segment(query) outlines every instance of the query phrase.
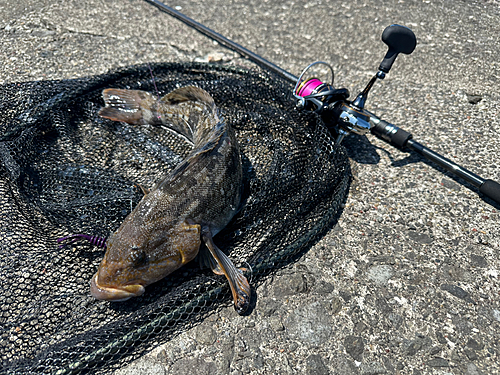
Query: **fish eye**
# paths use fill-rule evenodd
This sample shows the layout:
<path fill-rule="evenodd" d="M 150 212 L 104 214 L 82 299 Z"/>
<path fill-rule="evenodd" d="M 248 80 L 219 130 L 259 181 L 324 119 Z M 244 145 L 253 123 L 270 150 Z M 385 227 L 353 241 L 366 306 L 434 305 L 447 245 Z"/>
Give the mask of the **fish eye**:
<path fill-rule="evenodd" d="M 134 247 L 132 249 L 131 247 L 130 259 L 133 264 L 134 267 L 140 267 L 146 264 L 148 259 L 147 255 L 144 251 Z"/>

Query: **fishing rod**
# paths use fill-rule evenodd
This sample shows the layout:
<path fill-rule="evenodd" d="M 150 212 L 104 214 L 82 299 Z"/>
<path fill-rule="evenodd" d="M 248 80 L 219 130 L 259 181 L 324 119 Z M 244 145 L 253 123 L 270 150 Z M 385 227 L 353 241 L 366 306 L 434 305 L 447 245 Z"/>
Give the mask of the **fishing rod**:
<path fill-rule="evenodd" d="M 295 84 L 293 94 L 297 101 L 297 109 L 312 111 L 319 113 L 335 139 L 335 146 L 339 145 L 347 134 L 352 133 L 363 135 L 369 132 L 401 150 L 408 149 L 416 152 L 427 159 L 474 186 L 485 196 L 500 204 L 500 184 L 493 180 L 483 178 L 414 140 L 412 134 L 380 118 L 364 108 L 369 92 L 377 80 L 383 80 L 391 68 L 399 53 L 411 54 L 417 45 L 416 37 L 412 30 L 404 26 L 398 25 L 390 25 L 382 32 L 382 41 L 388 46 L 388 50 L 378 69 L 363 91 L 359 93 L 353 101 L 348 101 L 349 92 L 346 88 L 336 89 L 333 85 L 333 68 L 325 62 L 315 62 L 306 67 L 299 78 L 251 51 L 157 0 L 144 0 L 162 11 L 172 16 L 226 47 L 245 57 L 259 66 L 276 74 Z M 314 66 L 323 64 L 332 71 L 332 83 L 326 83 L 315 77 L 304 79 L 308 71 Z"/>

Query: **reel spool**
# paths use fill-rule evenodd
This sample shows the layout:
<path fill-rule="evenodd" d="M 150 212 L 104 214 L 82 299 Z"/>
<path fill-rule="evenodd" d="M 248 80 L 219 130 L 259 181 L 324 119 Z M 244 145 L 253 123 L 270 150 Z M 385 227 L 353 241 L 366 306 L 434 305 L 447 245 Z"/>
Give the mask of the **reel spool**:
<path fill-rule="evenodd" d="M 349 91 L 346 89 L 335 89 L 333 85 L 334 77 L 334 72 L 332 67 L 327 63 L 321 61 L 317 61 L 307 66 L 300 75 L 296 83 L 293 93 L 294 97 L 297 98 L 297 108 L 301 110 L 308 110 L 320 113 L 331 103 L 347 99 L 349 95 Z M 332 75 L 331 83 L 326 83 L 316 77 L 314 77 L 303 80 L 303 78 L 310 69 L 317 65 L 324 65 L 328 67 Z"/>

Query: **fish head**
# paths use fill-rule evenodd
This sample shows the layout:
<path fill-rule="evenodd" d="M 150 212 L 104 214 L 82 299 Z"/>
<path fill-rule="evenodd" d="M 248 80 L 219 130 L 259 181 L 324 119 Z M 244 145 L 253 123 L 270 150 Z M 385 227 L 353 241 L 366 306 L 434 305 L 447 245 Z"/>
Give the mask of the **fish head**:
<path fill-rule="evenodd" d="M 146 233 L 134 236 L 135 228 L 120 227 L 110 239 L 105 255 L 96 273 L 91 280 L 91 295 L 99 300 L 124 301 L 132 297 L 143 295 L 146 286 L 163 278 L 193 259 L 197 255 L 201 241 L 199 225 L 193 225 L 182 222 L 170 228 L 154 229 Z"/>

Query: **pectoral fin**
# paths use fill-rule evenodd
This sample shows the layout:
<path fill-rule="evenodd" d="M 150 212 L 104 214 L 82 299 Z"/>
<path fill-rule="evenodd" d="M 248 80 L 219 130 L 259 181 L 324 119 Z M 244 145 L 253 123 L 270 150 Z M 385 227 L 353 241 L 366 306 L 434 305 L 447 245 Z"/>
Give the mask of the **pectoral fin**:
<path fill-rule="evenodd" d="M 201 268 L 205 268 L 210 267 L 213 272 L 218 275 L 224 275 L 223 271 L 215 259 L 211 254 L 209 250 L 205 248 L 203 248 L 199 253 L 199 258 L 200 266 Z"/>
<path fill-rule="evenodd" d="M 248 308 L 251 294 L 250 285 L 240 269 L 236 268 L 232 262 L 214 243 L 210 230 L 207 228 L 202 228 L 202 237 L 217 265 L 216 267 L 211 267 L 215 274 L 219 274 L 223 273 L 226 277 L 229 283 L 232 293 L 236 311 L 240 314 L 243 314 Z"/>

